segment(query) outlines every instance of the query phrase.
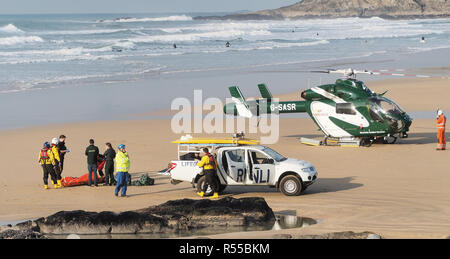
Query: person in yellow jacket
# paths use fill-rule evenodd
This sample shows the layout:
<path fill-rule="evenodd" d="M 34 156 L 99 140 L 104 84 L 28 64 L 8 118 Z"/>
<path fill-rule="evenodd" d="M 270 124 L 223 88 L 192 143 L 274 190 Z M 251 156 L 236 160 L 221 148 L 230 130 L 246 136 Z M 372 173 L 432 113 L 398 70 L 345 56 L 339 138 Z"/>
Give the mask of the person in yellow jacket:
<path fill-rule="evenodd" d="M 59 188 L 57 184 L 57 178 L 54 170 L 56 166 L 56 162 L 49 142 L 45 142 L 43 146 L 43 148 L 39 153 L 39 163 L 42 168 L 43 172 L 44 189 L 48 189 L 48 176 L 50 175 L 55 188 Z"/>
<path fill-rule="evenodd" d="M 213 191 L 213 196 L 210 198 L 218 198 L 218 188 L 219 188 L 218 184 L 217 173 L 216 171 L 217 165 L 216 161 L 214 157 L 209 151 L 207 148 L 205 148 L 202 150 L 204 154 L 201 160 L 197 165 L 198 166 L 203 168 L 203 171 L 205 176 L 205 180 L 202 191 L 197 193 L 200 197 L 203 197 L 209 185 L 211 187 Z"/>
<path fill-rule="evenodd" d="M 61 174 L 61 164 L 60 151 L 58 147 L 59 140 L 56 138 L 54 138 L 52 139 L 51 148 L 55 161 L 56 165 L 54 171 L 55 171 L 58 188 L 60 188 L 62 187 L 61 180 L 62 179 Z"/>
<path fill-rule="evenodd" d="M 121 197 L 126 197 L 127 185 L 130 180 L 131 177 L 129 173 L 130 166 L 130 162 L 129 157 L 127 151 L 126 153 L 125 145 L 121 144 L 118 147 L 118 151 L 115 157 L 116 169 L 116 175 L 115 177 L 116 181 L 115 196 L 118 196 L 119 191 L 122 189 L 121 193 Z"/>

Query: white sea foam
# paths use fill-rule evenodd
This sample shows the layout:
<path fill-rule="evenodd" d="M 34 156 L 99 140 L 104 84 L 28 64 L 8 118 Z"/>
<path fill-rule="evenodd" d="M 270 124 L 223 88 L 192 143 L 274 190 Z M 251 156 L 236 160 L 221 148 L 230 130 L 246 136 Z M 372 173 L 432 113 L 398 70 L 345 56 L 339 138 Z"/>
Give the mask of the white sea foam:
<path fill-rule="evenodd" d="M 140 36 L 133 38 L 128 39 L 129 41 L 137 43 L 167 42 L 186 42 L 206 40 L 228 40 L 246 35 L 253 36 L 270 35 L 270 32 L 264 31 L 252 31 L 248 32 L 240 30 L 226 30 L 224 31 L 216 31 L 197 33 L 172 34 L 168 35 L 158 35 Z"/>
<path fill-rule="evenodd" d="M 21 33 L 25 32 L 23 31 L 18 28 L 13 24 L 10 24 L 0 27 L 0 32 L 2 33 L 15 34 L 17 33 Z"/>
<path fill-rule="evenodd" d="M 82 35 L 101 34 L 106 34 L 122 32 L 129 31 L 133 29 L 98 29 L 96 30 L 85 30 L 57 31 L 45 31 L 36 33 L 36 34 L 41 35 Z"/>
<path fill-rule="evenodd" d="M 57 58 L 58 57 L 52 58 L 25 58 L 18 60 L 4 61 L 0 61 L 0 64 L 5 65 L 5 64 L 9 65 L 26 64 L 50 63 L 57 62 L 63 62 L 61 63 L 72 61 L 86 61 L 107 60 L 111 60 L 117 57 L 110 55 L 93 56 L 91 55 L 80 55 L 78 56 L 73 56 Z"/>
<path fill-rule="evenodd" d="M 135 48 L 135 44 L 133 42 L 127 41 L 118 41 L 120 42 L 116 42 L 112 45 L 115 47 L 117 47 L 125 49 L 133 49 Z"/>
<path fill-rule="evenodd" d="M 269 65 L 290 64 L 321 61 L 328 64 L 333 60 L 341 60 L 344 52 L 346 58 L 358 58 L 396 52 L 397 51 L 413 53 L 438 49 L 445 48 L 449 45 L 450 19 L 408 20 L 386 20 L 379 18 L 362 19 L 356 18 L 295 20 L 287 21 L 192 21 L 191 17 L 184 15 L 172 16 L 161 17 L 125 18 L 95 22 L 82 17 L 77 21 L 66 24 L 67 20 L 58 21 L 53 24 L 51 18 L 47 19 L 41 24 L 31 24 L 22 28 L 21 23 L 13 19 L 0 25 L 0 62 L 2 75 L 0 79 L 0 86 L 8 85 L 12 82 L 24 82 L 16 84 L 25 89 L 28 85 L 45 84 L 46 80 L 55 85 L 64 80 L 82 80 L 87 77 L 117 72 L 132 68 L 134 63 L 151 67 L 155 63 L 162 63 L 168 66 L 162 73 L 170 73 L 235 69 L 237 64 L 245 69 Z M 426 36 L 426 44 L 420 44 L 419 40 L 421 36 Z M 191 57 L 199 62 L 184 62 Z M 29 69 L 26 73 L 22 73 L 25 69 L 16 69 L 22 66 Z M 230 48 L 225 47 L 226 40 L 232 44 Z M 129 80 L 127 73 L 121 80 Z M 172 46 L 173 42 L 177 44 L 176 50 Z M 45 64 L 58 61 L 58 64 Z M 99 80 L 105 82 L 111 79 Z M 54 80 L 48 76 L 54 76 Z"/>
<path fill-rule="evenodd" d="M 178 33 L 182 32 L 182 30 L 178 28 L 159 28 L 159 30 L 160 30 L 167 33 Z"/>
<path fill-rule="evenodd" d="M 0 56 L 73 56 L 80 55 L 88 53 L 97 52 L 101 52 L 112 51 L 112 50 L 111 46 L 105 46 L 107 47 L 95 48 L 97 49 L 89 48 L 78 47 L 76 48 L 66 48 L 46 50 L 30 50 L 18 51 L 0 52 Z"/>
<path fill-rule="evenodd" d="M 41 42 L 45 41 L 41 38 L 37 36 L 13 36 L 11 37 L 6 37 L 0 38 L 0 45 L 11 45 L 20 44 L 33 43 Z"/>
<path fill-rule="evenodd" d="M 76 81 L 94 79 L 104 79 L 117 77 L 132 76 L 139 76 L 148 73 L 156 72 L 160 71 L 166 67 L 164 66 L 156 66 L 151 68 L 145 68 L 129 71 L 124 72 L 106 73 L 99 73 L 80 75 L 63 76 L 49 77 L 41 79 L 30 81 L 16 81 L 13 83 L 14 87 L 4 90 L 0 90 L 0 94 L 18 92 L 28 90 L 40 90 L 48 87 L 48 85 L 52 85 L 52 87 L 58 87 L 54 84 L 61 84 L 68 83 Z"/>
<path fill-rule="evenodd" d="M 414 52 L 423 52 L 435 50 L 442 49 L 446 49 L 450 48 L 450 44 L 448 45 L 439 46 L 429 47 L 408 47 L 408 49 Z"/>
<path fill-rule="evenodd" d="M 0 52 L 0 57 L 4 57 L 0 60 L 0 64 L 26 64 L 39 63 L 60 62 L 64 62 L 80 60 L 89 60 L 93 61 L 98 60 L 111 60 L 118 57 L 116 55 L 110 54 L 103 54 L 101 53 L 113 51 L 111 46 L 104 47 L 93 49 L 84 48 L 80 47 L 76 48 L 65 48 L 53 50 L 34 50 L 18 51 Z"/>
<path fill-rule="evenodd" d="M 112 20 L 104 20 L 100 22 L 120 22 L 124 23 L 129 22 L 151 22 L 170 21 L 188 21 L 192 20 L 192 17 L 184 15 L 173 15 L 175 16 L 157 17 L 137 18 L 120 18 Z"/>

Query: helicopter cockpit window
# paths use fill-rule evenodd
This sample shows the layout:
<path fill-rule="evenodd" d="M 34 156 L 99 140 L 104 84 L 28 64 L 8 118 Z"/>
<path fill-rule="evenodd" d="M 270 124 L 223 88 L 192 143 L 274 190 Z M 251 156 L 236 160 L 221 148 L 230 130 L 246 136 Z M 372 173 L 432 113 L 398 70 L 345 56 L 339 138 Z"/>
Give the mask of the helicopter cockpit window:
<path fill-rule="evenodd" d="M 375 121 L 382 123 L 384 123 L 384 121 L 382 117 L 377 113 L 377 110 L 380 110 L 376 108 L 378 107 L 372 106 L 370 106 L 369 109 L 369 113 L 371 118 Z"/>
<path fill-rule="evenodd" d="M 356 112 L 353 104 L 351 103 L 336 103 L 336 112 L 337 114 L 341 114 L 356 115 Z"/>
<path fill-rule="evenodd" d="M 381 111 L 388 114 L 390 113 L 395 114 L 400 114 L 405 112 L 394 102 L 388 99 L 384 98 L 371 98 L 370 100 L 374 103 L 381 108 Z"/>
<path fill-rule="evenodd" d="M 364 83 L 361 83 L 361 87 L 363 90 L 364 91 L 368 94 L 370 95 L 373 94 L 373 91 L 368 88 Z"/>

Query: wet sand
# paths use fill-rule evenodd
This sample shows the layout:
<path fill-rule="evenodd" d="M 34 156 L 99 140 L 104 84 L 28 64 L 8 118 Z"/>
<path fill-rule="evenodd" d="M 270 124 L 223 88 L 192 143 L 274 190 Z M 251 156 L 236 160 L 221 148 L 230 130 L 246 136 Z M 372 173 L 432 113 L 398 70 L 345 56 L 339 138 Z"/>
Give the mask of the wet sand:
<path fill-rule="evenodd" d="M 274 189 L 262 187 L 229 187 L 224 194 L 238 197 L 263 196 L 274 211 L 291 210 L 296 211 L 298 216 L 308 217 L 320 220 L 319 224 L 304 228 L 257 232 L 231 233 L 211 236 L 217 238 L 271 238 L 276 234 L 287 233 L 293 236 L 340 231 L 373 231 L 387 238 L 443 238 L 450 235 L 450 176 L 449 151 L 436 152 L 435 119 L 417 119 L 413 122 L 408 139 L 403 139 L 393 145 L 374 145 L 369 148 L 312 147 L 299 144 L 298 137 L 320 138 L 322 134 L 310 119 L 281 118 L 280 123 L 280 139 L 278 143 L 270 146 L 285 156 L 310 161 L 319 171 L 319 180 L 298 197 L 286 197 Z M 0 132 L 0 143 L 9 148 L 2 150 L 4 168 L 0 173 L 1 198 L 0 203 L 0 221 L 8 221 L 37 218 L 63 210 L 118 211 L 137 209 L 175 199 L 188 198 L 198 199 L 190 183 L 171 185 L 167 176 L 156 175 L 156 171 L 166 167 L 169 161 L 177 156 L 176 145 L 169 142 L 180 137 L 170 130 L 170 120 L 129 120 L 116 121 L 61 124 Z M 37 162 L 38 153 L 42 143 L 62 133 L 68 136 L 67 145 L 71 151 L 67 156 L 63 176 L 80 176 L 87 171 L 84 151 L 90 138 L 94 138 L 101 151 L 104 151 L 104 143 L 108 141 L 116 146 L 120 143 L 126 144 L 131 158 L 131 174 L 148 172 L 156 178 L 155 185 L 148 187 L 129 187 L 129 198 L 116 198 L 113 194 L 113 187 L 79 187 L 44 190 L 42 186 L 42 173 Z M 404 79 L 372 82 L 367 85 L 377 92 L 389 91 L 386 96 L 396 101 L 407 111 L 433 111 L 439 107 L 446 110 L 450 109 L 450 105 L 446 97 L 450 96 L 450 80 L 440 79 Z M 294 99 L 297 93 L 280 96 L 282 100 Z"/>

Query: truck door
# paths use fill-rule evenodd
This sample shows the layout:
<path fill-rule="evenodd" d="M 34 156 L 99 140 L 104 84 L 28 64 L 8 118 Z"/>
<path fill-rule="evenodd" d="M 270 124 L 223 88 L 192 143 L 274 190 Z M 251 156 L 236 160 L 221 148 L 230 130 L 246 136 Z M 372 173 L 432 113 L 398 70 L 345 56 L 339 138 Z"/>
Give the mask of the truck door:
<path fill-rule="evenodd" d="M 249 162 L 249 166 L 250 170 L 247 184 L 273 185 L 274 182 L 273 179 L 275 175 L 275 167 L 274 160 L 263 153 L 259 151 L 255 150 L 248 150 Z"/>
<path fill-rule="evenodd" d="M 227 168 L 223 168 L 226 170 L 227 174 L 232 180 L 238 184 L 244 184 L 247 172 L 247 168 L 245 158 L 245 149 L 234 149 L 230 150 L 224 151 L 224 153 L 227 159 Z"/>

